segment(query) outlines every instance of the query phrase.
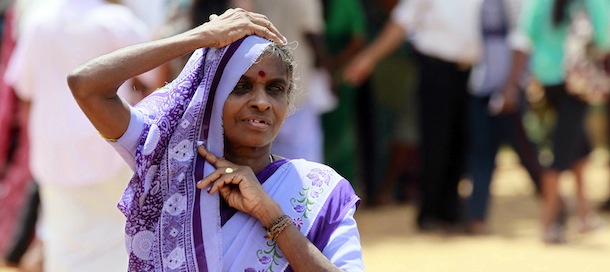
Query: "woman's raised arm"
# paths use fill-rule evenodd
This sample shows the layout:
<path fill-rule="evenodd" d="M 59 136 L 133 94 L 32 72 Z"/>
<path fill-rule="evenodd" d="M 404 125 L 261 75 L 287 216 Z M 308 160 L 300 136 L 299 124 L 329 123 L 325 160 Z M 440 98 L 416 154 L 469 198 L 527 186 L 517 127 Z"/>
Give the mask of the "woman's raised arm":
<path fill-rule="evenodd" d="M 277 30 L 265 16 L 240 9 L 229 9 L 220 16 L 212 15 L 210 21 L 183 33 L 167 38 L 126 47 L 91 60 L 72 71 L 68 76 L 67 80 L 74 97 L 85 114 L 96 128 L 104 137 L 116 139 L 122 136 L 129 124 L 130 113 L 128 104 L 117 95 L 118 87 L 129 79 L 197 49 L 205 47 L 223 47 L 245 36 L 255 34 L 268 39 L 279 44 L 285 44 L 286 40 Z"/>

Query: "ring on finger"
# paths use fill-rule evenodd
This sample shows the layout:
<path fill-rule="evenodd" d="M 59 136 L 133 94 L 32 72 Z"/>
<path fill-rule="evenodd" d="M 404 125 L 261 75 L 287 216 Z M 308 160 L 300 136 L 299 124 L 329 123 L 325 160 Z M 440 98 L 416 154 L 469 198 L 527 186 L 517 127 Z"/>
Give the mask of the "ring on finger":
<path fill-rule="evenodd" d="M 229 167 L 228 166 L 225 170 L 225 173 L 229 174 L 234 172 L 234 169 L 233 169 Z"/>

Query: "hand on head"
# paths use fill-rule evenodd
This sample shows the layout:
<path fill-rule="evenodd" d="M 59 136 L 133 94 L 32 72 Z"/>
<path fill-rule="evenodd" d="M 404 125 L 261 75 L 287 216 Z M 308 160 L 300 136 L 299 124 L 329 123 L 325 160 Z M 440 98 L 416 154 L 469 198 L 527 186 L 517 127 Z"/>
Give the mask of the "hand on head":
<path fill-rule="evenodd" d="M 209 16 L 210 21 L 203 24 L 186 33 L 194 35 L 205 35 L 201 39 L 203 44 L 199 47 L 223 47 L 236 41 L 245 36 L 252 35 L 256 35 L 270 40 L 278 44 L 286 44 L 287 41 L 273 25 L 266 16 L 239 8 L 234 9 L 229 9 L 220 15 L 213 14 Z M 204 34 L 212 33 L 210 36 Z"/>

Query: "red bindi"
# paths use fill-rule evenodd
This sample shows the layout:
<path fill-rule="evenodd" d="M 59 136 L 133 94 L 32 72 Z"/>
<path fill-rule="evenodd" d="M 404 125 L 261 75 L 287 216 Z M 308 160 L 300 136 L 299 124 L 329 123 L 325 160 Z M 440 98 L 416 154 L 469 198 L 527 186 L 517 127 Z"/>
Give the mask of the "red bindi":
<path fill-rule="evenodd" d="M 261 70 L 257 73 L 260 75 L 258 76 L 265 77 L 266 74 L 265 71 Z"/>

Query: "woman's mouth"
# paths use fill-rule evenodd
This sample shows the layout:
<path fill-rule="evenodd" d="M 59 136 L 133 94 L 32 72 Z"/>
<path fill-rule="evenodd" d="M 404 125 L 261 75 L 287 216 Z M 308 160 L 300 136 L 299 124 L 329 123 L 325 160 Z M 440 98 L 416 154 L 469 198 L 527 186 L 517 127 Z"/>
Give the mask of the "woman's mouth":
<path fill-rule="evenodd" d="M 258 128 L 265 128 L 269 126 L 269 123 L 263 120 L 253 119 L 247 119 L 244 121 L 248 123 L 252 126 Z"/>

